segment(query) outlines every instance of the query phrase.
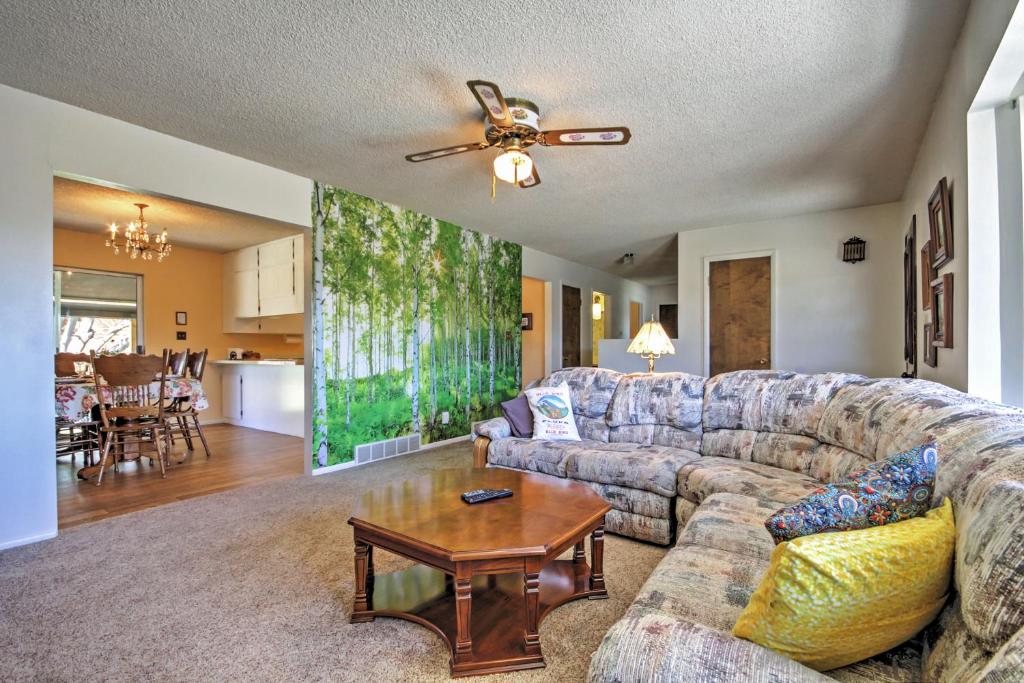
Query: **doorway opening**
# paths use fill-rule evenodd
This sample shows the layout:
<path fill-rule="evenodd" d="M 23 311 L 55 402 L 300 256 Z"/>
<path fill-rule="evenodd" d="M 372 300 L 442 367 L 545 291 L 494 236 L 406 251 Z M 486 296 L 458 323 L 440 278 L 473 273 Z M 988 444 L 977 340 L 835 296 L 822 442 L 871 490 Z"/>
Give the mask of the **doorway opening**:
<path fill-rule="evenodd" d="M 522 276 L 522 352 L 521 385 L 525 387 L 546 375 L 547 311 L 546 281 Z"/>
<path fill-rule="evenodd" d="M 305 301 L 302 271 L 302 226 L 156 194 L 123 189 L 96 179 L 53 177 L 53 350 L 77 356 L 55 358 L 56 490 L 60 529 L 170 502 L 256 483 L 304 474 L 305 398 L 303 356 Z M 183 356 L 184 362 L 155 373 L 149 396 L 159 396 L 159 375 L 165 375 L 164 410 L 187 414 L 187 430 L 176 417 L 164 422 L 173 435 L 166 477 L 138 451 L 154 452 L 153 448 L 114 442 L 107 458 L 101 485 L 97 486 L 102 449 L 97 384 L 88 354 L 109 355 L 134 354 L 161 356 L 165 348 Z M 163 260 L 147 258 L 124 248 L 128 221 L 135 221 L 138 203 L 146 204 L 145 218 L 151 235 L 166 231 L 174 250 Z M 274 277 L 261 277 L 260 265 L 267 276 L 287 275 L 280 289 L 294 306 L 272 317 L 254 317 L 244 309 L 244 300 L 257 299 L 266 308 L 280 303 Z M 284 269 L 272 257 L 282 250 L 290 260 Z"/>
<path fill-rule="evenodd" d="M 610 315 L 610 296 L 594 290 L 592 300 L 591 308 L 592 330 L 592 366 L 599 367 L 599 348 L 601 340 L 608 338 Z"/>
<path fill-rule="evenodd" d="M 566 368 L 581 366 L 581 309 L 582 305 L 581 292 L 579 288 L 563 284 L 561 305 L 562 311 L 562 335 L 561 342 L 562 362 L 561 367 Z"/>

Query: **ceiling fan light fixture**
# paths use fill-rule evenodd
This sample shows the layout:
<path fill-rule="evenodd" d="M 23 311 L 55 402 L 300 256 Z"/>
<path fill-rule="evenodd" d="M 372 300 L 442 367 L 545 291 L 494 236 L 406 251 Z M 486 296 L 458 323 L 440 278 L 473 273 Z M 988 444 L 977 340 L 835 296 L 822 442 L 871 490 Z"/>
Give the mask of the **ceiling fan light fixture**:
<path fill-rule="evenodd" d="M 514 184 L 524 180 L 532 175 L 533 163 L 529 155 L 519 149 L 509 149 L 495 158 L 493 165 L 495 176 L 503 181 Z"/>

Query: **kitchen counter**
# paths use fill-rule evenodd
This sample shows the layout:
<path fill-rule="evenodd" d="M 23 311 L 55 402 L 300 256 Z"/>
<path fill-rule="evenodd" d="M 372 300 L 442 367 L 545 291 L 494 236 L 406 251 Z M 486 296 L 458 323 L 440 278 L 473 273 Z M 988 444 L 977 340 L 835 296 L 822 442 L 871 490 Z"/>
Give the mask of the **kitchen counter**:
<path fill-rule="evenodd" d="M 283 359 L 235 360 L 223 359 L 221 360 L 211 360 L 210 363 L 224 365 L 303 365 L 303 359 Z"/>
<path fill-rule="evenodd" d="M 294 359 L 268 359 L 236 361 L 225 360 L 211 361 L 220 367 L 222 386 L 222 402 L 224 417 L 231 424 L 300 437 L 305 434 L 305 405 L 306 395 L 304 381 L 305 367 Z"/>

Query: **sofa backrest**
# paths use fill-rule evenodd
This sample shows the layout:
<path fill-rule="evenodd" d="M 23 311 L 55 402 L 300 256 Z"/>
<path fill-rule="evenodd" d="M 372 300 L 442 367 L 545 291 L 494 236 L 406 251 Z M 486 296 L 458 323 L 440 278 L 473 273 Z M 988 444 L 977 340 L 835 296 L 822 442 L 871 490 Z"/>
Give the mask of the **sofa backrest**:
<path fill-rule="evenodd" d="M 697 452 L 701 450 L 702 412 L 705 378 L 680 372 L 667 373 L 626 375 L 621 378 L 610 403 L 607 414 L 610 441 L 670 446 Z"/>
<path fill-rule="evenodd" d="M 748 370 L 719 374 L 706 381 L 703 405 L 703 426 L 702 455 L 728 457 L 756 462 L 810 475 L 828 481 L 869 462 L 854 454 L 821 452 L 825 457 L 819 465 L 817 457 L 820 445 L 817 435 L 818 425 L 828 402 L 842 386 L 864 378 L 862 376 L 842 373 L 804 374 L 789 372 Z"/>
<path fill-rule="evenodd" d="M 609 441 L 609 432 L 606 416 L 612 397 L 623 375 L 617 371 L 601 368 L 575 367 L 557 370 L 540 381 L 539 386 L 547 387 L 560 385 L 564 382 L 568 385 L 575 419 L 581 438 L 605 442 Z"/>
<path fill-rule="evenodd" d="M 847 384 L 830 400 L 819 425 L 818 438 L 824 443 L 859 453 L 873 462 L 932 439 L 937 443 L 939 459 L 937 469 L 936 496 L 947 496 L 953 501 L 957 530 L 955 582 L 960 598 L 956 618 L 946 619 L 947 628 L 940 629 L 927 665 L 939 680 L 956 680 L 966 672 L 943 666 L 947 651 L 973 652 L 976 666 L 984 666 L 986 657 L 1003 648 L 1024 626 L 1024 411 L 993 403 L 926 380 L 867 379 Z"/>

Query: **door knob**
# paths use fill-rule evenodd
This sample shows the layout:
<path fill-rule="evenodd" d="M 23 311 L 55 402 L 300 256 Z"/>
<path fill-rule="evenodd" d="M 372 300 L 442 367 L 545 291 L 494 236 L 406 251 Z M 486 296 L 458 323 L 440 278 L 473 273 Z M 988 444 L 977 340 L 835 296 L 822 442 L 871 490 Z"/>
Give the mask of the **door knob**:
<path fill-rule="evenodd" d="M 759 364 L 762 365 L 766 365 L 767 363 L 767 359 L 763 358 L 759 360 Z"/>

